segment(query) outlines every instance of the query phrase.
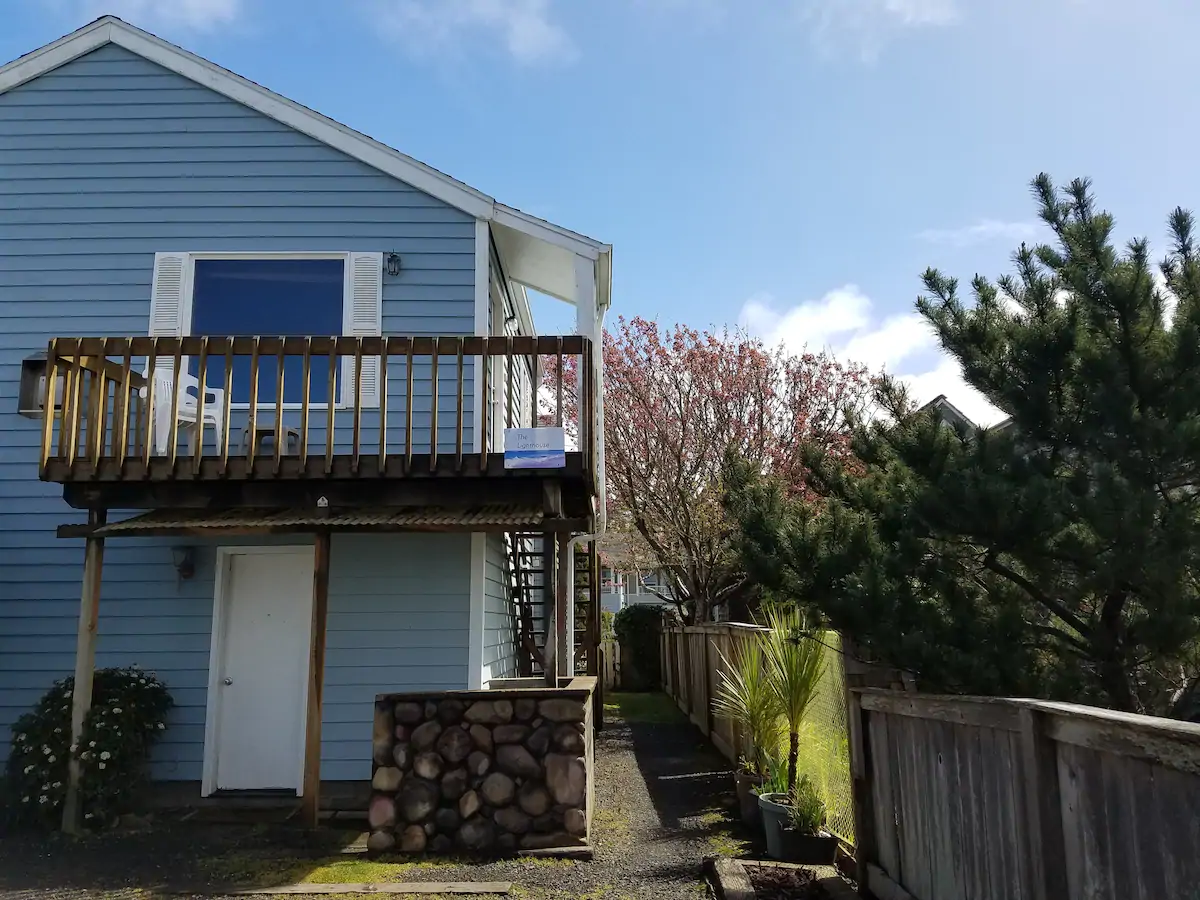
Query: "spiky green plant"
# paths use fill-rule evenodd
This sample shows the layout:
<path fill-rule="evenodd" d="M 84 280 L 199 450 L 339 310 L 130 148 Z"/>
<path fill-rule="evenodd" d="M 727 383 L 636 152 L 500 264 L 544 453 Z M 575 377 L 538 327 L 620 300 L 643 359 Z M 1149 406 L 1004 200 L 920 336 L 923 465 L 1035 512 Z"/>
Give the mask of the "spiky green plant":
<path fill-rule="evenodd" d="M 740 727 L 743 741 L 742 753 L 748 770 L 757 776 L 766 776 L 770 756 L 778 746 L 782 736 L 781 711 L 776 693 L 768 679 L 763 641 L 755 635 L 744 638 L 736 643 L 729 658 L 717 647 L 722 664 L 717 690 L 713 702 L 714 714 L 730 719 Z"/>
<path fill-rule="evenodd" d="M 817 835 L 825 824 L 827 815 L 826 806 L 816 787 L 806 774 L 799 779 L 791 796 L 792 806 L 790 818 L 792 827 L 804 835 Z"/>
<path fill-rule="evenodd" d="M 796 774 L 800 731 L 807 713 L 816 695 L 824 669 L 824 655 L 821 643 L 813 639 L 802 614 L 796 609 L 768 608 L 766 624 L 769 628 L 764 656 L 765 679 L 773 694 L 788 734 L 787 777 L 788 793 L 793 795 L 796 785 Z"/>

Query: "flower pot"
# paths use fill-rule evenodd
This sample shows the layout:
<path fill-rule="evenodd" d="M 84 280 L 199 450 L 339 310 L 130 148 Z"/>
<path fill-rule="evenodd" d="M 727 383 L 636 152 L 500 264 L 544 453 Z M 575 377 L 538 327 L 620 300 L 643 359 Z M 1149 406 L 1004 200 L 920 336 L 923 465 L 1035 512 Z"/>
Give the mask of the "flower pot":
<path fill-rule="evenodd" d="M 830 865 L 834 863 L 838 847 L 838 838 L 824 832 L 815 835 L 803 834 L 792 828 L 784 827 L 781 832 L 781 851 L 783 855 L 779 858 L 790 862 L 811 865 Z"/>
<path fill-rule="evenodd" d="M 777 860 L 783 860 L 783 828 L 790 818 L 790 807 L 787 803 L 788 795 L 784 793 L 768 793 L 760 795 L 758 799 L 766 843 L 768 855 Z"/>
<path fill-rule="evenodd" d="M 761 813 L 759 807 L 757 790 L 764 781 L 763 777 L 752 773 L 737 771 L 735 775 L 735 784 L 741 819 L 744 824 L 753 827 L 761 824 Z"/>

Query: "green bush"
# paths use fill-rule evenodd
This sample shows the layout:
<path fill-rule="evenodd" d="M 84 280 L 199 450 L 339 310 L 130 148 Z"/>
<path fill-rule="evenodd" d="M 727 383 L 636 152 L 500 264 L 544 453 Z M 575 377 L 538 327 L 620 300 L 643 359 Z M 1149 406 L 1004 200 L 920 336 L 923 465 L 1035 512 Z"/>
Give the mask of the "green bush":
<path fill-rule="evenodd" d="M 610 641 L 614 639 L 615 635 L 613 622 L 616 614 L 605 609 L 601 614 L 601 637 L 602 641 Z"/>
<path fill-rule="evenodd" d="M 613 626 L 616 637 L 621 647 L 621 685 L 624 690 L 646 691 L 658 689 L 661 683 L 660 637 L 665 608 L 655 605 L 631 605 L 622 609 L 615 615 Z"/>
<path fill-rule="evenodd" d="M 56 682 L 32 711 L 20 717 L 12 727 L 13 736 L 7 767 L 7 787 L 17 820 L 56 827 L 60 821 L 65 797 L 69 756 L 74 753 L 83 768 L 80 795 L 84 825 L 101 828 L 132 807 L 145 780 L 150 747 L 166 728 L 165 718 L 173 702 L 165 686 L 153 674 L 134 667 L 95 671 L 92 706 L 85 719 L 80 746 L 70 745 L 73 677 Z"/>

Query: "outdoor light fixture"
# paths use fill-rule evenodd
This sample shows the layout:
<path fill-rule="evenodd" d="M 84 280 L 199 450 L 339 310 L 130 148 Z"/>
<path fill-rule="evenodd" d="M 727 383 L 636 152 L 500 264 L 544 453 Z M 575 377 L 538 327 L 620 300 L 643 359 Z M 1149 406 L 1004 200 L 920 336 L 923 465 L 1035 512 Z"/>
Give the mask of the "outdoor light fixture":
<path fill-rule="evenodd" d="M 401 259 L 398 253 L 392 251 L 384 255 L 384 262 L 386 274 L 392 277 L 399 276 L 401 269 Z"/>
<path fill-rule="evenodd" d="M 27 357 L 22 361 L 20 380 L 18 391 L 18 412 L 21 416 L 38 419 L 43 418 L 46 396 L 46 379 L 48 364 L 46 352 L 40 352 Z M 55 413 L 61 412 L 64 389 L 64 378 L 61 373 L 56 377 L 55 404 Z"/>
<path fill-rule="evenodd" d="M 191 579 L 195 574 L 195 548 L 188 546 L 171 547 L 173 564 L 181 580 Z"/>

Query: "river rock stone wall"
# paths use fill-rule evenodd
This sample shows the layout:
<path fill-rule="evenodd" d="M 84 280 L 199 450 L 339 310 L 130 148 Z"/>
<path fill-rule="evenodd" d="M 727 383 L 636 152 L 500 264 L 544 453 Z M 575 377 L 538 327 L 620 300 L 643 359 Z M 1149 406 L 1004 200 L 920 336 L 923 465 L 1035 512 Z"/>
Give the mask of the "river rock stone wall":
<path fill-rule="evenodd" d="M 591 689 L 544 689 L 380 695 L 375 704 L 372 793 L 368 811 L 371 851 L 502 854 L 526 850 L 588 846 L 593 783 L 592 698 Z"/>

